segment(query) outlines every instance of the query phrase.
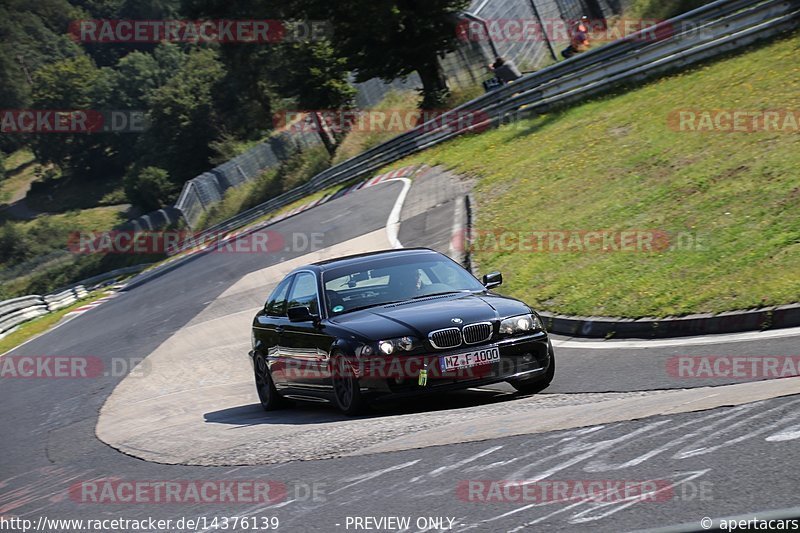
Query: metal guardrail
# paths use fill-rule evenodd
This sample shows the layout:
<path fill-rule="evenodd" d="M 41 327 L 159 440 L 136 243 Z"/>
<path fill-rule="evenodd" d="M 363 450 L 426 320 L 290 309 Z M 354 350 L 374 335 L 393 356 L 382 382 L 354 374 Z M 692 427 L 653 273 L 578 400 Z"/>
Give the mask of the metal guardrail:
<path fill-rule="evenodd" d="M 0 338 L 4 337 L 18 326 L 23 323 L 56 310 L 66 307 L 87 296 L 88 292 L 82 284 L 78 286 L 53 294 L 43 296 L 37 295 L 32 295 L 13 299 L 0 302 Z"/>
<path fill-rule="evenodd" d="M 32 295 L 0 301 L 0 338 L 2 338 L 21 324 L 25 322 L 46 314 L 66 307 L 88 296 L 89 291 L 108 284 L 123 276 L 138 273 L 152 265 L 149 264 L 141 264 L 118 269 L 88 278 L 71 287 L 46 295 Z"/>
<path fill-rule="evenodd" d="M 325 188 L 358 179 L 392 162 L 463 134 L 491 127 L 599 93 L 621 83 L 638 82 L 655 75 L 713 57 L 777 34 L 797 26 L 800 15 L 800 0 L 719 0 L 621 39 L 536 72 L 455 108 L 441 117 L 424 123 L 413 129 L 318 174 L 307 183 L 237 215 L 200 233 L 195 239 L 214 234 L 220 235 L 243 227 L 272 211 Z M 466 128 L 452 127 L 466 116 L 481 118 Z M 191 247 L 187 245 L 177 248 L 176 253 Z"/>

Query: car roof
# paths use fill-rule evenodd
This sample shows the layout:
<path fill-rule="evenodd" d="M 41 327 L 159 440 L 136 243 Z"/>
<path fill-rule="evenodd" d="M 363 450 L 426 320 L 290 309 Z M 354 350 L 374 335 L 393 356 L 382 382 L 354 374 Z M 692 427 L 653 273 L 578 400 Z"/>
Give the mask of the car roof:
<path fill-rule="evenodd" d="M 378 251 L 345 256 L 321 261 L 297 268 L 293 272 L 301 270 L 312 270 L 318 272 L 329 270 L 342 267 L 353 266 L 370 261 L 377 258 L 407 257 L 413 255 L 442 255 L 437 252 L 428 248 L 408 248 Z"/>

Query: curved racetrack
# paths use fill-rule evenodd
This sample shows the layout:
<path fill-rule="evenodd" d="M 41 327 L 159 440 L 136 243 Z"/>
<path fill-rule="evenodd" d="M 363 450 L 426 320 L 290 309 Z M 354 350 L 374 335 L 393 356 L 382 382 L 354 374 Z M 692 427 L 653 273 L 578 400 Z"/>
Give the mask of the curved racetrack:
<path fill-rule="evenodd" d="M 446 516 L 454 519 L 452 530 L 496 531 L 530 527 L 552 530 L 596 529 L 622 531 L 797 505 L 795 465 L 800 456 L 799 382 L 795 379 L 682 377 L 675 372 L 680 357 L 797 356 L 800 330 L 659 341 L 585 341 L 554 337 L 559 368 L 553 385 L 542 395 L 522 398 L 503 385 L 381 407 L 368 417 L 348 420 L 329 406 L 310 404 L 267 415 L 258 407 L 247 357 L 250 318 L 283 272 L 297 264 L 327 256 L 390 247 L 385 225 L 404 183 L 391 181 L 352 193 L 267 228 L 288 243 L 313 236 L 314 250 L 302 246 L 271 254 L 208 253 L 119 296 L 14 350 L 4 357 L 31 355 L 93 356 L 104 361 L 143 361 L 130 375 L 103 374 L 91 379 L 2 379 L 2 474 L 0 481 L 0 514 L 7 517 L 96 518 L 103 516 L 177 518 L 189 516 L 279 516 L 284 531 L 333 531 L 345 528 L 348 516 Z M 273 503 L 90 504 L 68 491 L 79 482 L 110 477 L 121 480 L 272 480 L 286 485 L 286 496 Z M 496 480 L 543 479 L 580 480 L 595 479 L 662 480 L 670 495 L 653 502 L 550 501 L 486 503 L 467 499 L 457 488 L 469 479 Z M 417 175 L 402 207 L 400 241 L 407 246 L 427 245 L 446 251 L 462 184 L 434 168 Z M 306 495 L 307 487 L 317 488 L 317 498 Z"/>

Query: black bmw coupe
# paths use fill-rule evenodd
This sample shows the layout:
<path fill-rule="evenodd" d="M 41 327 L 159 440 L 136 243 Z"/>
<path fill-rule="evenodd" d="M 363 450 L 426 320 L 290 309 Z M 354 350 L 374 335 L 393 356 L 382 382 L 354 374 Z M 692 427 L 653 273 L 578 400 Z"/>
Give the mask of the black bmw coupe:
<path fill-rule="evenodd" d="M 279 283 L 253 321 L 251 358 L 260 402 L 265 410 L 278 409 L 289 399 L 332 402 L 346 414 L 359 414 L 373 400 L 468 388 L 506 381 L 522 393 L 536 393 L 546 388 L 554 377 L 555 365 L 553 349 L 538 314 L 521 301 L 494 293 L 490 290 L 502 283 L 501 273 L 487 274 L 481 283 L 453 260 L 433 250 L 416 248 L 370 253 L 320 262 L 294 270 Z"/>

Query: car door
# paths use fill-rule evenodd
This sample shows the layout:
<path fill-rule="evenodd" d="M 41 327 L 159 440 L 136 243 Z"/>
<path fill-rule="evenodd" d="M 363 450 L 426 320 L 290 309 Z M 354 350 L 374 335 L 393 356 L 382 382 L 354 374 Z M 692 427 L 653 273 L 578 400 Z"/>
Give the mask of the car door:
<path fill-rule="evenodd" d="M 288 291 L 295 276 L 288 276 L 277 286 L 268 299 L 263 311 L 257 317 L 257 324 L 255 328 L 255 334 L 261 345 L 260 351 L 266 358 L 274 384 L 278 389 L 287 387 L 287 379 L 285 371 L 285 361 L 282 356 L 281 343 L 281 337 L 284 329 L 289 323 L 286 311 Z"/>
<path fill-rule="evenodd" d="M 289 322 L 284 329 L 281 342 L 286 362 L 286 373 L 291 376 L 287 380 L 293 387 L 324 392 L 331 390 L 328 367 L 329 351 L 334 339 L 324 331 L 317 321 Z M 316 274 L 308 270 L 297 273 L 288 298 L 287 308 L 298 307 L 306 307 L 315 315 L 320 316 L 320 298 Z"/>

